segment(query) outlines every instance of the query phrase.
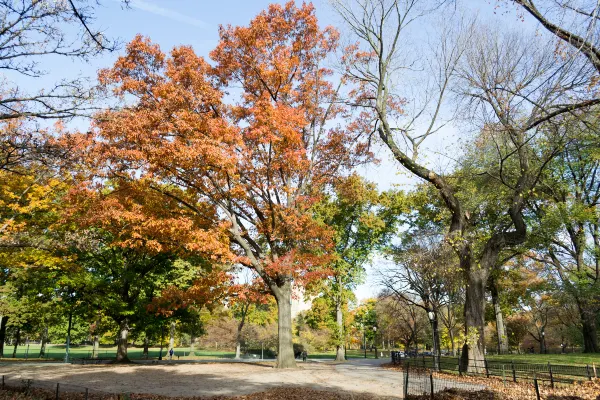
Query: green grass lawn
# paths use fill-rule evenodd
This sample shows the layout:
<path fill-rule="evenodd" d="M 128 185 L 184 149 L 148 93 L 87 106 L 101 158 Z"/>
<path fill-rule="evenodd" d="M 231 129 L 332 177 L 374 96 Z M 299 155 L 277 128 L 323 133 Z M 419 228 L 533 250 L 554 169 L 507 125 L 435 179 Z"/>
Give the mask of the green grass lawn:
<path fill-rule="evenodd" d="M 20 345 L 17 349 L 16 358 L 21 359 L 37 359 L 39 355 L 40 346 L 35 343 L 30 345 Z M 196 358 L 233 358 L 236 354 L 231 351 L 203 350 L 194 349 L 194 353 Z M 52 345 L 48 344 L 46 348 L 46 359 L 64 359 L 65 355 L 65 345 Z M 71 346 L 70 351 L 70 358 L 88 358 L 92 357 L 92 346 Z M 117 349 L 117 346 L 101 346 L 98 352 L 98 357 L 103 358 L 115 358 Z M 128 356 L 132 359 L 141 359 L 143 356 L 143 347 L 128 347 Z M 190 348 L 185 348 L 176 348 L 174 355 L 181 357 L 190 357 Z M 160 347 L 150 347 L 148 354 L 148 358 L 158 358 L 160 353 Z M 14 346 L 5 346 L 4 351 L 4 358 L 12 358 Z M 167 357 L 168 347 L 164 346 L 162 351 L 163 357 Z"/>
<path fill-rule="evenodd" d="M 189 358 L 234 358 L 236 352 L 224 350 L 194 350 L 194 355 L 190 357 L 190 347 L 175 348 L 175 356 Z M 36 344 L 20 345 L 17 349 L 16 358 L 21 359 L 37 359 L 39 355 L 40 346 Z M 62 360 L 65 356 L 65 345 L 48 344 L 46 348 L 46 359 Z M 92 358 L 92 346 L 77 346 L 75 345 L 70 347 L 70 358 Z M 103 358 L 115 358 L 117 349 L 117 346 L 101 346 L 98 353 L 98 357 Z M 335 359 L 335 351 L 330 352 L 309 352 L 308 359 Z M 128 349 L 128 355 L 130 359 L 141 359 L 143 356 L 143 348 L 130 346 Z M 347 359 L 365 358 L 364 350 L 347 350 Z M 152 359 L 158 358 L 160 353 L 160 347 L 150 347 L 148 357 Z M 4 358 L 12 358 L 13 346 L 9 346 L 5 345 L 4 354 Z M 367 358 L 375 358 L 375 353 L 372 351 L 366 351 Z M 167 357 L 168 347 L 164 346 L 162 351 L 163 357 Z M 254 353 L 260 354 L 260 350 L 255 350 Z M 388 357 L 387 353 L 384 357 Z"/>
<path fill-rule="evenodd" d="M 519 354 L 488 356 L 487 360 L 498 360 L 540 364 L 547 364 L 590 365 L 595 364 L 600 368 L 600 354 L 567 353 L 569 354 Z M 218 358 L 234 358 L 235 352 L 226 350 L 194 350 L 194 355 L 190 358 L 190 347 L 175 348 L 175 356 L 189 358 L 201 359 Z M 27 345 L 18 345 L 17 354 L 17 359 L 38 359 L 40 346 L 32 343 L 27 350 Z M 46 359 L 53 359 L 57 360 L 64 359 L 65 353 L 65 345 L 56 345 L 48 344 L 46 351 Z M 92 346 L 71 346 L 70 351 L 71 358 L 90 358 L 92 354 Z M 117 346 L 101 346 L 98 356 L 102 358 L 115 358 Z M 335 351 L 329 352 L 309 352 L 308 359 L 315 359 L 330 360 L 335 358 Z M 134 360 L 143 358 L 143 348 L 130 346 L 128 350 L 129 357 Z M 346 354 L 348 359 L 364 358 L 364 350 L 347 350 Z M 159 358 L 160 347 L 150 347 L 148 357 L 152 359 Z M 12 358 L 13 346 L 5 345 L 4 358 Z M 367 358 L 375 359 L 375 353 L 367 350 Z M 166 345 L 163 349 L 163 358 L 167 357 L 168 348 Z M 389 352 L 385 351 L 383 358 L 389 358 Z"/>
<path fill-rule="evenodd" d="M 487 356 L 488 360 L 500 360 L 529 363 L 541 364 L 545 364 L 549 363 L 553 364 L 586 365 L 597 364 L 595 365 L 600 366 L 600 354 L 568 353 L 566 354 L 523 354 L 519 355 L 517 354 L 503 355 Z"/>
<path fill-rule="evenodd" d="M 513 360 L 515 364 L 521 363 L 532 364 L 541 364 L 546 365 L 549 363 L 555 365 L 584 366 L 588 365 L 592 366 L 594 364 L 600 368 L 600 354 L 593 354 L 571 353 L 569 354 L 528 354 L 490 355 L 485 358 L 489 361 L 499 361 L 504 362 L 509 365 Z M 433 360 L 431 356 L 423 357 L 419 356 L 415 358 L 409 358 L 404 360 L 412 365 L 418 366 L 422 366 L 430 368 L 433 366 Z M 441 357 L 442 369 L 450 369 L 454 368 L 458 372 L 458 357 Z"/>
<path fill-rule="evenodd" d="M 335 350 L 330 352 L 309 352 L 308 357 L 310 359 L 335 359 Z M 364 350 L 346 350 L 346 356 L 348 359 L 352 359 L 365 358 L 365 354 Z M 375 355 L 374 351 L 370 351 L 368 350 L 366 354 L 366 358 L 374 359 Z M 387 350 L 384 353 L 384 358 L 389 356 Z M 380 353 L 380 351 L 377 352 Z"/>

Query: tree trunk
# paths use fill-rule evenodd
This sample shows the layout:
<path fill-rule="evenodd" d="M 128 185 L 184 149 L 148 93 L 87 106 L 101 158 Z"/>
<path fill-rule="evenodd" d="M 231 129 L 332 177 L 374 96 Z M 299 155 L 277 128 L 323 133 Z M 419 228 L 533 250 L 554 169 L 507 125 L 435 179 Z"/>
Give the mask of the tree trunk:
<path fill-rule="evenodd" d="M 244 323 L 244 317 L 242 317 L 242 321 L 238 324 L 237 334 L 236 341 L 236 350 L 235 359 L 240 359 L 241 355 L 241 349 L 242 331 Z"/>
<path fill-rule="evenodd" d="M 432 322 L 433 336 L 433 344 L 434 348 L 433 351 L 435 362 L 434 369 L 439 371 L 439 362 L 441 355 L 441 348 L 439 330 L 439 325 L 438 321 L 437 312 L 434 313 L 434 318 Z"/>
<path fill-rule="evenodd" d="M 451 354 L 452 356 L 456 356 L 455 341 L 454 334 L 452 329 L 448 329 L 449 338 L 450 340 L 451 350 Z"/>
<path fill-rule="evenodd" d="M 294 355 L 292 337 L 292 328 L 291 305 L 292 300 L 291 295 L 291 282 L 287 281 L 281 286 L 277 286 L 275 290 L 273 290 L 278 306 L 278 350 L 276 368 L 296 368 L 296 363 Z"/>
<path fill-rule="evenodd" d="M 159 360 L 162 360 L 163 342 L 164 342 L 164 324 L 161 324 L 161 332 L 160 347 Z"/>
<path fill-rule="evenodd" d="M 7 316 L 2 316 L 0 319 L 0 358 L 5 356 L 4 355 L 4 347 L 6 339 L 6 332 L 7 324 L 9 317 Z"/>
<path fill-rule="evenodd" d="M 69 362 L 70 354 L 70 341 L 71 335 L 70 335 L 72 327 L 72 318 L 73 314 L 71 309 L 69 312 L 68 323 L 67 333 L 66 342 L 65 356 L 65 360 L 64 360 L 66 363 Z"/>
<path fill-rule="evenodd" d="M 174 352 L 175 337 L 176 325 L 175 321 L 174 320 L 170 325 L 170 329 L 169 346 L 169 355 L 172 348 Z"/>
<path fill-rule="evenodd" d="M 118 363 L 122 363 L 131 362 L 128 358 L 128 348 L 127 350 L 128 342 L 128 336 L 129 330 L 127 318 L 119 322 L 119 336 L 117 352 L 116 361 Z"/>
<path fill-rule="evenodd" d="M 480 265 L 470 265 L 470 262 L 467 268 L 462 269 L 466 271 L 467 285 L 464 313 L 465 319 L 465 336 L 466 340 L 464 344 L 460 362 L 462 371 L 473 373 L 482 373 L 485 369 L 484 356 L 484 329 L 485 307 L 485 291 L 489 269 L 482 259 Z M 461 264 L 465 263 L 461 260 Z"/>
<path fill-rule="evenodd" d="M 93 339 L 92 357 L 94 358 L 98 358 L 99 356 L 99 336 L 96 334 Z"/>
<path fill-rule="evenodd" d="M 46 345 L 48 341 L 48 327 L 46 326 L 43 330 L 42 334 L 40 350 L 39 354 L 39 358 L 43 358 L 45 357 L 46 349 Z"/>
<path fill-rule="evenodd" d="M 148 359 L 148 355 L 149 341 L 147 336 L 144 337 L 143 353 L 143 357 L 146 359 Z"/>
<path fill-rule="evenodd" d="M 491 286 L 491 292 L 496 322 L 497 340 L 497 348 L 498 354 L 506 354 L 508 351 L 508 344 L 503 320 L 503 316 L 501 308 L 499 302 L 498 290 L 495 279 L 492 279 Z"/>
<path fill-rule="evenodd" d="M 18 327 L 16 331 L 14 349 L 12 354 L 12 358 L 16 358 L 17 348 L 18 350 L 18 345 L 20 341 L 20 327 Z"/>
<path fill-rule="evenodd" d="M 345 361 L 345 349 L 343 340 L 344 338 L 344 332 L 343 315 L 342 310 L 341 299 L 338 298 L 338 301 L 336 301 L 336 320 L 338 331 L 338 341 L 336 349 L 336 361 Z"/>
<path fill-rule="evenodd" d="M 583 307 L 580 307 L 580 314 L 582 322 L 582 330 L 584 342 L 584 353 L 596 353 L 600 352 L 600 348 L 598 342 L 598 336 L 597 332 L 596 319 L 594 313 L 587 312 Z"/>
<path fill-rule="evenodd" d="M 247 302 L 242 305 L 242 313 L 240 321 L 238 325 L 236 343 L 236 353 L 235 357 L 236 359 L 240 359 L 241 354 L 241 350 L 242 332 L 245 322 L 245 320 L 250 304 L 251 303 Z"/>

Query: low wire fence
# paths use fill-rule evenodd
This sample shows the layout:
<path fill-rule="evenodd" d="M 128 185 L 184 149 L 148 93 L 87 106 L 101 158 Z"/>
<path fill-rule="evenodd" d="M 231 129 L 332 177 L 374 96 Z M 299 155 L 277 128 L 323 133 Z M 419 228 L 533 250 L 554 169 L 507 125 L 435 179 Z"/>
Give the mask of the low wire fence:
<path fill-rule="evenodd" d="M 495 399 L 494 394 L 486 385 L 470 382 L 464 382 L 437 375 L 433 371 L 420 368 L 410 368 L 410 364 L 404 365 L 403 382 L 403 398 L 412 400 L 417 399 L 427 399 L 446 398 L 446 394 L 463 395 L 458 398 L 471 398 L 473 397 L 464 395 L 476 393 L 477 399 Z"/>
<path fill-rule="evenodd" d="M 40 356 L 39 345 L 34 343 L 30 345 L 21 345 L 15 350 L 5 347 L 4 354 L 0 355 L 0 360 L 9 359 L 44 360 L 54 361 L 65 360 L 67 350 L 64 345 L 48 345 L 43 355 Z M 176 347 L 172 359 L 231 359 L 235 357 L 235 349 L 227 349 Z M 117 347 L 108 348 L 104 346 L 94 350 L 89 346 L 72 346 L 69 350 L 69 360 L 85 360 L 91 363 L 100 363 L 104 360 L 115 360 L 117 353 Z M 166 360 L 171 359 L 168 346 L 164 346 L 162 350 L 158 347 L 149 347 L 146 353 L 142 346 L 128 346 L 128 357 L 132 360 L 155 360 L 159 359 Z M 266 346 L 259 345 L 243 348 L 241 356 L 246 359 L 271 359 L 275 357 L 273 351 Z"/>
<path fill-rule="evenodd" d="M 428 368 L 436 371 L 453 373 L 461 375 L 479 376 L 488 378 L 493 377 L 501 378 L 516 383 L 522 381 L 533 382 L 534 378 L 541 382 L 547 383 L 552 387 L 559 384 L 570 384 L 597 378 L 598 372 L 594 364 L 583 366 L 556 364 L 540 364 L 498 360 L 469 360 L 473 366 L 469 371 L 461 369 L 460 358 L 452 357 L 442 357 L 438 358 L 434 356 L 402 357 L 400 352 L 391 352 L 391 359 L 393 364 L 402 365 L 409 363 L 415 367 Z"/>
<path fill-rule="evenodd" d="M 10 375 L 2 375 L 0 386 L 3 391 L 7 391 L 23 393 L 37 399 L 60 400 L 111 400 L 109 399 L 122 400 L 129 397 L 127 393 L 108 392 L 72 384 L 60 383 L 20 376 Z"/>

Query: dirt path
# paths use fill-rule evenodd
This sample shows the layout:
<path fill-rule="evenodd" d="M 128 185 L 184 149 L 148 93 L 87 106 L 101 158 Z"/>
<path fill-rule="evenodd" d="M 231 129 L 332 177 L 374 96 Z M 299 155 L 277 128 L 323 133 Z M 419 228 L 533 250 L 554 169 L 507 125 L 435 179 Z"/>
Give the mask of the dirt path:
<path fill-rule="evenodd" d="M 282 386 L 299 386 L 322 390 L 344 391 L 358 393 L 367 393 L 380 396 L 400 398 L 402 392 L 401 373 L 383 370 L 376 365 L 349 363 L 338 365 L 326 363 L 307 363 L 294 370 L 279 370 L 266 366 L 236 363 L 149 365 L 138 365 L 110 366 L 106 365 L 88 366 L 57 364 L 6 364 L 0 365 L 0 374 L 50 382 L 56 382 L 87 387 L 93 390 L 117 393 L 123 392 L 148 393 L 171 396 L 204 396 L 248 394 Z"/>

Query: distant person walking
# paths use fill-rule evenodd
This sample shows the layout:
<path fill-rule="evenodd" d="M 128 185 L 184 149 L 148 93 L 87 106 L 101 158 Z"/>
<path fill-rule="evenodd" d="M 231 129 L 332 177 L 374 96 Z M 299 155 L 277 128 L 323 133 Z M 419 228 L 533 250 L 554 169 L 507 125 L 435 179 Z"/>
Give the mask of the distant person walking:
<path fill-rule="evenodd" d="M 171 360 L 173 359 L 174 351 L 172 347 L 169 351 L 169 359 Z"/>
<path fill-rule="evenodd" d="M 305 349 L 302 353 L 302 358 L 303 362 L 306 362 L 307 356 L 307 352 Z"/>

